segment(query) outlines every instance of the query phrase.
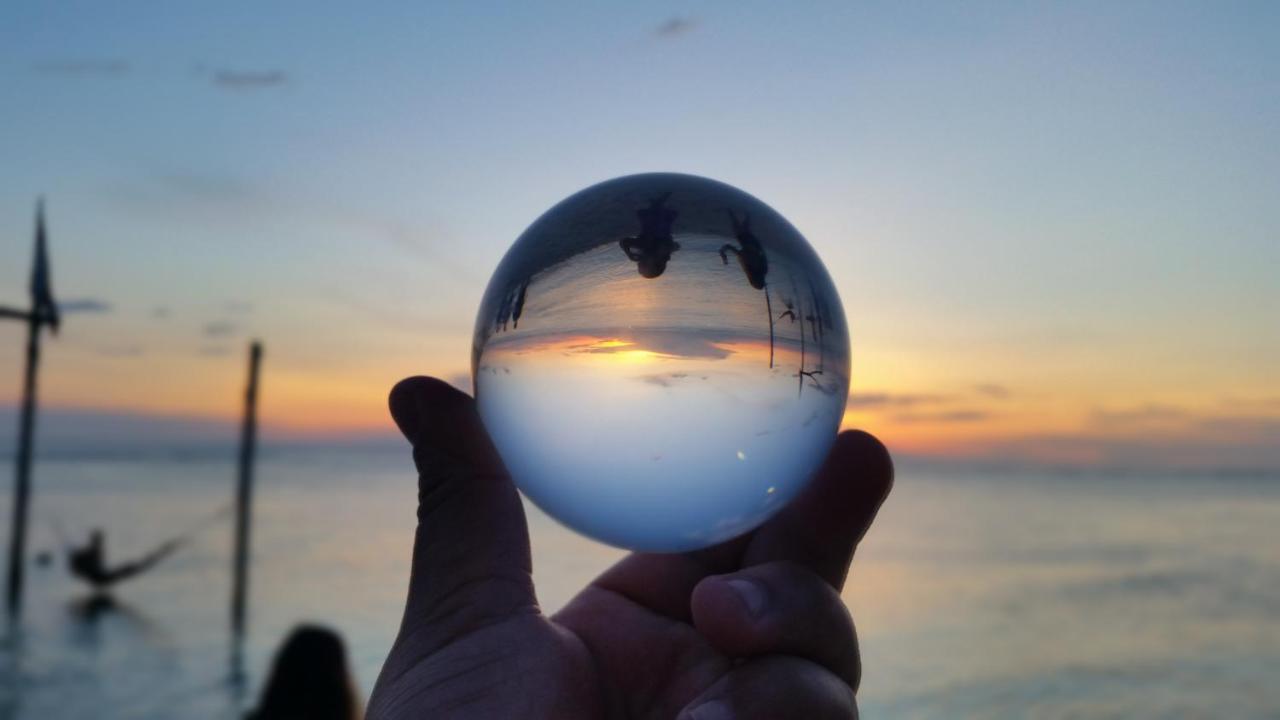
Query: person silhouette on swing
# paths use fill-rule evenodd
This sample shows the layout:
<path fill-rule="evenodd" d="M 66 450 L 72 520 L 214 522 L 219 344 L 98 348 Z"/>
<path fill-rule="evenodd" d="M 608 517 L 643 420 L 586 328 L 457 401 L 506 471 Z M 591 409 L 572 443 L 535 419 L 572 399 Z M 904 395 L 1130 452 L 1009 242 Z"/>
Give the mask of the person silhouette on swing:
<path fill-rule="evenodd" d="M 88 543 L 80 548 L 72 548 L 69 552 L 69 568 L 73 575 L 91 585 L 96 592 L 103 592 L 119 582 L 135 577 L 150 569 L 179 547 L 181 540 L 175 539 L 167 541 L 151 552 L 134 561 L 124 563 L 111 567 L 106 564 L 105 535 L 101 529 L 96 528 L 91 531 Z"/>

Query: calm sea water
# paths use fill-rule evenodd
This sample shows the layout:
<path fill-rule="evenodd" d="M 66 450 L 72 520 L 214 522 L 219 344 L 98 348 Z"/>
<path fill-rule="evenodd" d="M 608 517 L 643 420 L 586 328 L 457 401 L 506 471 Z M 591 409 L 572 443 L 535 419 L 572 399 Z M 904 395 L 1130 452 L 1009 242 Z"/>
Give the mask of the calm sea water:
<path fill-rule="evenodd" d="M 866 718 L 1280 717 L 1280 482 L 1208 478 L 983 476 L 907 469 L 859 553 L 845 594 L 858 622 L 866 670 L 860 701 Z M 203 526 L 193 542 L 145 577 L 119 588 L 117 608 L 95 616 L 84 610 L 85 591 L 68 578 L 60 557 L 47 567 L 32 566 L 24 625 L 0 648 L 0 718 L 235 718 L 251 704 L 275 646 L 294 623 L 313 619 L 333 626 L 346 636 L 362 692 L 368 693 L 398 623 L 406 577 L 415 490 L 406 452 L 281 452 L 262 458 L 257 494 L 250 636 L 244 660 L 249 681 L 239 689 L 229 682 L 228 620 L 230 527 L 213 516 L 232 496 L 232 463 L 187 458 L 41 462 L 37 476 L 32 549 L 58 551 L 60 532 L 80 540 L 92 525 L 107 528 L 109 557 L 122 558 L 142 553 L 170 536 Z M 579 538 L 531 510 L 536 579 L 544 606 L 557 609 L 583 583 L 621 555 L 619 551 Z M 9 508 L 0 504 L 6 534 Z"/>

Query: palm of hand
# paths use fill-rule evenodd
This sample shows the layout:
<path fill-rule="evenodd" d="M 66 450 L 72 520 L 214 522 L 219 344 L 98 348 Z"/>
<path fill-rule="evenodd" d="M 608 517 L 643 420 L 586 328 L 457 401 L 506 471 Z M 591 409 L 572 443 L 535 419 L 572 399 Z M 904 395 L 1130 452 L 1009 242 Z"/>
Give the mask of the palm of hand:
<path fill-rule="evenodd" d="M 476 630 L 447 647 L 420 660 L 394 682 L 396 687 L 380 687 L 380 694 L 423 689 L 404 706 L 406 716 L 476 718 L 557 718 L 568 720 L 610 718 L 672 718 L 685 703 L 725 673 L 731 663 L 686 625 L 653 615 L 648 610 L 618 597 L 584 597 L 577 611 L 594 616 L 584 622 L 524 613 Z M 598 634 L 590 627 L 601 621 L 614 625 L 614 634 L 628 638 L 626 645 L 603 645 L 587 640 Z M 690 668 L 689 675 L 674 668 Z"/>

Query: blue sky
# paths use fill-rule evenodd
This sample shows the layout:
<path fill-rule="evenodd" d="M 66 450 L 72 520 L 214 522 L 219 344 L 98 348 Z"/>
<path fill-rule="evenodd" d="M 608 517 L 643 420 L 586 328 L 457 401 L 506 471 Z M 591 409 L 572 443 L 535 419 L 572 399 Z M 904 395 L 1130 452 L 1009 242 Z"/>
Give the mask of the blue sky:
<path fill-rule="evenodd" d="M 110 310 L 72 316 L 47 361 L 46 400 L 53 406 L 204 416 L 231 415 L 247 336 L 266 337 L 276 391 L 268 419 L 301 433 L 379 426 L 385 388 L 402 374 L 465 372 L 472 318 L 489 273 L 513 238 L 548 206 L 582 187 L 620 174 L 665 169 L 705 175 L 742 187 L 785 214 L 823 255 L 839 287 L 853 331 L 855 423 L 869 426 L 910 451 L 1105 459 L 1116 441 L 1153 461 L 1173 443 L 1205 442 L 1205 464 L 1271 465 L 1280 436 L 1280 282 L 1280 7 L 1272 3 L 815 3 L 792 7 L 761 3 L 460 5 L 230 2 L 198 9 L 169 3 L 10 3 L 0 15 L 0 303 L 23 299 L 34 196 L 48 196 L 58 295 L 99 301 Z M 18 327 L 0 329 L 0 377 L 19 375 Z M 1245 450 L 1204 435 L 1225 421 L 1246 421 L 1254 440 Z M 15 397 L 17 383 L 0 384 L 0 404 Z M 1001 398 L 972 390 L 987 384 L 1002 387 Z"/>

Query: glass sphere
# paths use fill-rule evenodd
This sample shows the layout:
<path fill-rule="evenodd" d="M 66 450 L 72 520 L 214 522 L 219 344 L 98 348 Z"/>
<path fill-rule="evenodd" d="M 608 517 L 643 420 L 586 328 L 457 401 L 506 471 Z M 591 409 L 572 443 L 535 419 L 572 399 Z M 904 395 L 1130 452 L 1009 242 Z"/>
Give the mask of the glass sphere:
<path fill-rule="evenodd" d="M 658 173 L 628 176 L 597 184 L 567 198 L 538 218 L 516 241 L 496 269 L 481 303 L 473 340 L 472 368 L 479 413 L 515 483 L 532 502 L 570 528 L 612 545 L 653 552 L 687 551 L 732 538 L 761 524 L 799 493 L 826 457 L 842 418 L 848 392 L 849 350 L 846 320 L 835 287 L 818 256 L 795 228 L 763 202 L 729 185 L 690 175 Z"/>

